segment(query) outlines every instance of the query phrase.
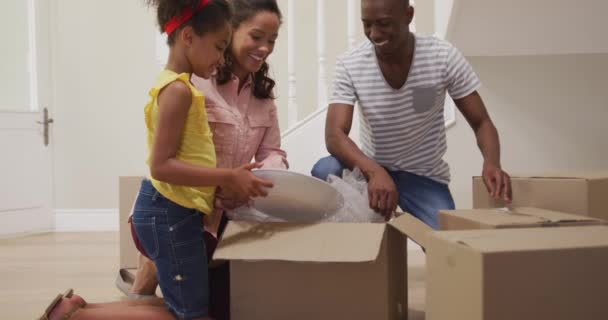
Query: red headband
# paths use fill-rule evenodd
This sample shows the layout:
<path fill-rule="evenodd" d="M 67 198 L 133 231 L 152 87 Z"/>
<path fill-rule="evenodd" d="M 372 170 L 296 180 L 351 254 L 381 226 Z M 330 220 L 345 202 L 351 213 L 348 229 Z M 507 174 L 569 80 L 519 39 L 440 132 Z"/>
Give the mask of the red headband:
<path fill-rule="evenodd" d="M 164 25 L 164 29 L 165 33 L 169 36 L 177 29 L 193 17 L 197 13 L 207 5 L 211 0 L 200 0 L 197 8 L 193 11 L 190 6 L 184 8 L 181 14 L 173 17 Z"/>

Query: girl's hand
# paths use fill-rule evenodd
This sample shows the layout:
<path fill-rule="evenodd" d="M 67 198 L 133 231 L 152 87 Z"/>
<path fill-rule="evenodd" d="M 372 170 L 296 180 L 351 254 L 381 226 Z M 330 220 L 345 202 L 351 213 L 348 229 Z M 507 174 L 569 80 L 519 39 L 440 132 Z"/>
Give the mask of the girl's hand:
<path fill-rule="evenodd" d="M 263 164 L 255 162 L 245 165 L 235 169 L 233 169 L 231 177 L 228 180 L 227 184 L 222 187 L 230 194 L 232 194 L 237 201 L 242 201 L 247 202 L 253 198 L 261 196 L 265 197 L 268 193 L 265 188 L 273 188 L 273 182 L 266 180 L 257 177 L 250 171 L 255 168 L 260 168 Z"/>
<path fill-rule="evenodd" d="M 247 205 L 247 206 L 251 206 L 254 202 L 252 200 L 244 201 L 239 201 L 235 199 L 225 199 L 222 201 L 223 209 L 228 210 L 233 210 L 240 207 Z"/>
<path fill-rule="evenodd" d="M 239 201 L 235 198 L 234 194 L 230 194 L 224 190 L 216 192 L 215 208 L 223 211 L 226 210 L 233 210 L 239 207 L 246 205 L 250 205 L 254 202 L 250 201 Z"/>

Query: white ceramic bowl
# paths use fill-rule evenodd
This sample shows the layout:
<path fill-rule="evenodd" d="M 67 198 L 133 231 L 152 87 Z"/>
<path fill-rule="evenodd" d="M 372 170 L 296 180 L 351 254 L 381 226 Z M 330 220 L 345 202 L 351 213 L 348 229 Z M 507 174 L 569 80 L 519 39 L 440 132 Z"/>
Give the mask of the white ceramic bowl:
<path fill-rule="evenodd" d="M 343 203 L 343 197 L 335 188 L 326 182 L 314 177 L 298 173 L 285 170 L 273 169 L 260 169 L 252 171 L 258 177 L 274 182 L 274 187 L 268 190 L 269 192 L 268 196 L 256 198 L 254 202 L 254 208 L 268 215 L 290 222 L 301 222 L 305 223 L 319 221 L 328 215 L 333 213 L 342 207 Z"/>

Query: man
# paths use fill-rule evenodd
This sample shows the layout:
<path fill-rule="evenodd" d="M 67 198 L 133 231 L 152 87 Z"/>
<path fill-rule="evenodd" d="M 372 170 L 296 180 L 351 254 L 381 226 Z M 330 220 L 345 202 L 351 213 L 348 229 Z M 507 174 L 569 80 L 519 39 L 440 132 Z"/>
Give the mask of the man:
<path fill-rule="evenodd" d="M 398 204 L 404 211 L 409 212 L 433 228 L 438 229 L 437 211 L 441 209 L 453 209 L 455 205 L 448 187 L 450 177 L 448 165 L 442 159 L 447 149 L 443 112 L 445 93 L 449 94 L 472 128 L 484 159 L 482 175 L 489 193 L 494 197 L 510 202 L 511 185 L 509 176 L 501 167 L 498 134 L 477 91 L 480 86 L 478 78 L 460 52 L 449 43 L 432 37 L 418 36 L 408 31 L 415 12 L 407 0 L 361 0 L 363 29 L 368 41 L 337 59 L 336 72 L 326 123 L 325 137 L 328 150 L 332 156 L 317 161 L 311 173 L 324 180 L 329 173 L 340 176 L 343 168 L 359 167 L 368 181 L 369 203 L 371 208 L 387 217 L 394 212 Z M 354 106 L 357 101 L 361 109 L 361 150 L 348 136 L 352 122 Z"/>

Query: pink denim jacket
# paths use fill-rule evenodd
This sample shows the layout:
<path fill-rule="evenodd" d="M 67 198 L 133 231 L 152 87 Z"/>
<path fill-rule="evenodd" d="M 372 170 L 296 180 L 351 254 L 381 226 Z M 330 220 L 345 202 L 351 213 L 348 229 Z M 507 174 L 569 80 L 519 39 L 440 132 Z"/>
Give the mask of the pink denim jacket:
<path fill-rule="evenodd" d="M 251 78 L 250 76 L 239 94 L 238 90 L 239 80 L 235 75 L 227 84 L 218 85 L 213 77 L 209 80 L 200 78 L 193 75 L 190 81 L 204 94 L 206 101 L 206 109 L 216 151 L 217 168 L 235 168 L 250 163 L 253 158 L 263 164 L 263 168 L 271 168 L 288 169 L 288 164 L 285 151 L 280 148 L 281 138 L 277 115 L 276 105 L 272 99 L 259 99 L 253 96 Z M 215 208 L 215 213 L 220 215 L 227 204 L 232 203 L 221 191 L 216 195 Z"/>
<path fill-rule="evenodd" d="M 262 162 L 264 168 L 288 168 L 288 163 L 286 159 L 286 152 L 281 149 L 281 140 L 275 103 L 272 99 L 259 99 L 253 96 L 252 89 L 251 77 L 248 77 L 240 93 L 238 92 L 239 80 L 235 75 L 227 84 L 217 85 L 214 77 L 208 80 L 192 76 L 192 83 L 204 94 L 206 101 L 206 108 L 216 150 L 217 168 L 235 168 L 250 163 L 253 158 L 258 162 Z"/>

